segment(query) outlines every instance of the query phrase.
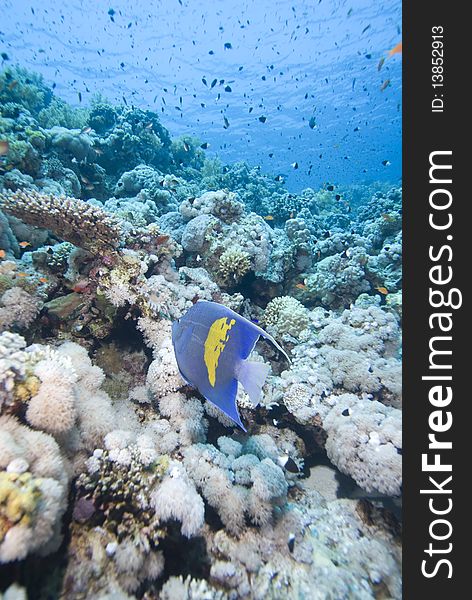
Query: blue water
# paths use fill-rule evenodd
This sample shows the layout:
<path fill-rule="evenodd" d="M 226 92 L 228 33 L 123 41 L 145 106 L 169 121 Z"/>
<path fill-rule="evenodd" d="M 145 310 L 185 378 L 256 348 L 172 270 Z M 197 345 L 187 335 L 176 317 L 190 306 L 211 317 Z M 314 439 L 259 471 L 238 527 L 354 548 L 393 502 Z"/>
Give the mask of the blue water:
<path fill-rule="evenodd" d="M 378 63 L 401 39 L 401 2 L 367 0 L 343 1 L 261 0 L 250 2 L 231 0 L 170 0 L 146 2 L 75 0 L 63 4 L 53 0 L 7 0 L 2 3 L 2 21 L 0 27 L 0 51 L 8 53 L 8 64 L 17 64 L 42 74 L 48 84 L 56 83 L 55 93 L 74 106 L 87 105 L 94 94 L 101 93 L 112 101 L 157 110 L 171 135 L 190 134 L 210 143 L 208 155 L 218 155 L 224 163 L 245 160 L 269 173 L 285 175 L 288 189 L 297 192 L 306 187 L 316 188 L 327 181 L 342 184 L 378 180 L 396 182 L 401 176 L 401 53 L 387 59 L 379 72 Z M 310 117 L 315 117 L 316 127 L 309 128 Z M 209 88 L 213 79 L 219 80 L 213 89 Z M 224 129 L 224 116 L 230 125 Z M 381 90 L 387 79 L 391 84 Z"/>

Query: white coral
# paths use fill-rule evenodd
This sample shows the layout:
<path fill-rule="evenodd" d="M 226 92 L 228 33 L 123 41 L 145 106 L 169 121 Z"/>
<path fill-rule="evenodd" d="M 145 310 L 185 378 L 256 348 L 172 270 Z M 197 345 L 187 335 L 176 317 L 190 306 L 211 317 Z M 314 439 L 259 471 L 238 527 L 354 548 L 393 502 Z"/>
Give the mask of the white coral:
<path fill-rule="evenodd" d="M 308 326 L 309 322 L 308 312 L 301 302 L 294 298 L 289 296 L 282 296 L 271 299 L 264 312 L 263 323 L 278 336 L 288 334 L 294 337 L 298 337 L 303 330 Z"/>
<path fill-rule="evenodd" d="M 172 461 L 169 466 L 169 473 L 151 494 L 151 504 L 155 511 L 156 516 L 162 521 L 166 521 L 173 519 L 180 521 L 182 534 L 187 537 L 191 537 L 199 532 L 204 522 L 204 504 L 202 498 L 197 492 L 193 483 L 189 478 L 184 470 L 177 461 Z"/>

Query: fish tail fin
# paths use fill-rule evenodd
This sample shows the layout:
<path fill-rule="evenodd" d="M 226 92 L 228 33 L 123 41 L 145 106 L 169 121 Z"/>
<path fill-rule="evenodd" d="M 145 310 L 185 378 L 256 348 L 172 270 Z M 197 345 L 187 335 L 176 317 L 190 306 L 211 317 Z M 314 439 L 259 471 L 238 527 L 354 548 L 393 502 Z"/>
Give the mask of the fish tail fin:
<path fill-rule="evenodd" d="M 238 381 L 242 384 L 252 403 L 257 406 L 265 381 L 270 370 L 270 366 L 266 363 L 243 360 L 239 365 L 236 374 Z"/>

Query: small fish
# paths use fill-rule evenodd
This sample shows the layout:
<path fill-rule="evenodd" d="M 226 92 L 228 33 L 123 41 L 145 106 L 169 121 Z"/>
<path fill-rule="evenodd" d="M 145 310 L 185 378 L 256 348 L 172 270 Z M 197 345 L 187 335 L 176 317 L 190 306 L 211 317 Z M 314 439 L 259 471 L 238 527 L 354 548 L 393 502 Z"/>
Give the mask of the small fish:
<path fill-rule="evenodd" d="M 402 42 L 400 42 L 396 45 L 388 52 L 387 57 L 388 58 L 396 54 L 401 54 L 402 52 Z"/>
<path fill-rule="evenodd" d="M 16 275 L 18 277 L 28 277 L 29 275 L 28 273 L 24 272 L 17 272 Z"/>
<path fill-rule="evenodd" d="M 334 185 L 327 185 L 327 188 L 325 188 L 329 191 L 333 191 L 334 189 Z"/>
<path fill-rule="evenodd" d="M 153 124 L 151 121 L 150 123 L 146 124 L 144 128 L 147 130 L 149 130 L 153 128 Z"/>
<path fill-rule="evenodd" d="M 268 118 L 263 115 L 261 115 L 258 119 L 261 123 L 265 123 L 267 119 Z"/>
<path fill-rule="evenodd" d="M 79 90 L 78 95 L 79 102 L 82 102 L 82 95 L 80 91 Z"/>
<path fill-rule="evenodd" d="M 165 234 L 161 234 L 154 238 L 154 242 L 157 244 L 161 245 L 168 241 L 170 238 L 170 236 Z"/>
<path fill-rule="evenodd" d="M 385 61 L 385 57 L 381 57 L 377 66 L 377 71 L 379 72 L 382 68 L 383 65 Z"/>
<path fill-rule="evenodd" d="M 189 152 L 190 151 L 190 147 L 188 143 L 186 142 L 183 143 L 184 150 L 185 152 Z"/>
<path fill-rule="evenodd" d="M 92 127 L 88 126 L 86 126 L 82 128 L 80 133 L 83 134 L 87 134 L 91 132 L 92 131 Z"/>
<path fill-rule="evenodd" d="M 202 144 L 201 143 L 200 148 L 201 148 L 205 150 L 209 148 L 210 144 L 206 142 Z"/>
<path fill-rule="evenodd" d="M 302 283 L 297 283 L 295 286 L 297 289 L 306 290 L 307 288 L 306 284 Z"/>
<path fill-rule="evenodd" d="M 85 176 L 81 174 L 80 176 L 80 180 L 85 184 L 90 184 L 90 180 Z"/>
<path fill-rule="evenodd" d="M 382 286 L 378 286 L 380 287 L 375 287 L 375 290 L 382 294 L 383 295 L 387 295 L 389 292 L 387 288 Z"/>
<path fill-rule="evenodd" d="M 228 85 L 226 87 L 225 85 L 224 91 L 229 93 L 232 92 L 232 88 Z"/>
<path fill-rule="evenodd" d="M 257 404 L 264 383 L 270 369 L 269 365 L 259 362 L 251 362 L 246 360 L 260 337 L 267 339 L 289 360 L 288 356 L 271 335 L 256 325 L 223 305 L 206 301 L 198 301 L 178 320 L 172 324 L 172 340 L 174 351 L 180 374 L 187 384 L 198 389 L 205 398 L 219 408 L 246 432 L 236 405 L 236 397 L 239 381 L 243 386 L 253 403 Z"/>
<path fill-rule="evenodd" d="M 383 160 L 382 163 L 383 166 L 389 166 L 391 164 L 389 160 Z"/>
<path fill-rule="evenodd" d="M 31 243 L 27 241 L 20 241 L 18 245 L 22 248 L 27 248 L 25 247 L 31 246 Z"/>
<path fill-rule="evenodd" d="M 309 123 L 308 123 L 310 128 L 313 129 L 316 127 L 316 120 L 314 116 L 310 118 Z"/>
<path fill-rule="evenodd" d="M 214 79 L 211 83 L 210 87 L 211 89 L 214 88 L 217 83 L 217 79 Z"/>
<path fill-rule="evenodd" d="M 340 194 L 336 194 L 335 197 L 335 198 L 338 202 L 341 198 Z"/>
<path fill-rule="evenodd" d="M 380 88 L 380 90 L 381 92 L 385 90 L 390 84 L 390 79 L 386 79 L 382 84 Z"/>
<path fill-rule="evenodd" d="M 228 42 L 227 41 L 224 45 L 224 49 L 226 50 L 227 49 L 232 49 L 232 44 Z"/>
<path fill-rule="evenodd" d="M 280 182 L 284 182 L 284 177 L 281 175 L 277 175 L 274 179 L 276 180 L 274 181 Z"/>
<path fill-rule="evenodd" d="M 266 221 L 270 221 L 274 220 L 274 216 L 272 215 L 267 215 L 263 217 Z"/>
<path fill-rule="evenodd" d="M 229 128 L 230 124 L 227 118 L 225 116 L 224 119 L 224 127 L 225 129 Z"/>
<path fill-rule="evenodd" d="M 87 291 L 88 291 L 88 287 L 89 283 L 87 280 L 80 280 L 74 284 L 75 285 L 71 288 L 73 292 L 78 293 L 83 293 Z"/>
<path fill-rule="evenodd" d="M 89 183 L 84 186 L 85 189 L 89 191 L 93 190 L 95 187 L 93 183 Z"/>
<path fill-rule="evenodd" d="M 3 61 L 5 61 L 9 60 L 9 57 L 7 53 L 3 52 L 0 55 Z"/>
<path fill-rule="evenodd" d="M 346 417 L 351 415 L 352 413 L 351 414 L 351 409 L 349 408 L 347 408 L 343 410 L 341 414 L 343 415 L 341 416 L 346 416 Z"/>
<path fill-rule="evenodd" d="M 1 140 L 0 143 L 0 156 L 4 156 L 8 154 L 9 150 L 9 142 L 5 140 Z"/>
<path fill-rule="evenodd" d="M 298 162 L 295 162 L 290 165 L 295 169 L 298 169 L 299 167 Z"/>
<path fill-rule="evenodd" d="M 286 454 L 283 455 L 279 457 L 278 458 L 278 462 L 281 467 L 288 471 L 292 473 L 299 473 L 300 471 L 299 467 L 298 466 L 293 459 Z"/>
<path fill-rule="evenodd" d="M 350 250 L 349 249 L 345 249 L 341 254 L 341 257 L 344 258 L 350 258 L 352 254 Z"/>
<path fill-rule="evenodd" d="M 45 277 L 40 277 L 39 280 L 40 283 L 47 283 L 48 281 L 49 280 Z"/>
<path fill-rule="evenodd" d="M 5 258 L 6 254 L 6 251 L 2 249 L 0 249 L 0 259 L 1 259 Z"/>
<path fill-rule="evenodd" d="M 292 533 L 290 533 L 288 538 L 287 543 L 290 553 L 293 553 L 294 549 L 295 541 L 295 535 Z"/>
<path fill-rule="evenodd" d="M 202 81 L 204 85 L 208 87 L 208 85 L 207 81 L 205 77 L 202 77 Z"/>

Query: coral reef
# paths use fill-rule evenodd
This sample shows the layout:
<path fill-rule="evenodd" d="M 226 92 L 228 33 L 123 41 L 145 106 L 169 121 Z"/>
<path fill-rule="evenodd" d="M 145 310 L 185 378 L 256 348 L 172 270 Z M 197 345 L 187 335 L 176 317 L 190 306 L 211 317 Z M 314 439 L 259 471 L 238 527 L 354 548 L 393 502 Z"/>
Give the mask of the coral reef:
<path fill-rule="evenodd" d="M 98 94 L 87 108 L 74 108 L 58 98 L 40 77 L 15 66 L 0 72 L 0 242 L 0 570 L 3 597 L 109 598 L 235 599 L 240 598 L 401 598 L 401 530 L 399 510 L 402 485 L 401 392 L 402 245 L 400 188 L 385 184 L 328 185 L 291 194 L 281 180 L 241 161 L 230 165 L 204 156 L 205 143 L 186 135 L 172 139 L 155 112 L 126 105 L 113 105 Z M 249 431 L 243 434 L 226 415 L 181 378 L 172 345 L 172 324 L 200 299 L 221 303 L 261 326 L 283 346 L 289 361 L 262 340 L 252 352 L 251 361 L 264 361 L 270 369 L 257 407 L 240 388 L 235 401 Z M 42 572 L 31 576 L 32 563 Z"/>

